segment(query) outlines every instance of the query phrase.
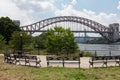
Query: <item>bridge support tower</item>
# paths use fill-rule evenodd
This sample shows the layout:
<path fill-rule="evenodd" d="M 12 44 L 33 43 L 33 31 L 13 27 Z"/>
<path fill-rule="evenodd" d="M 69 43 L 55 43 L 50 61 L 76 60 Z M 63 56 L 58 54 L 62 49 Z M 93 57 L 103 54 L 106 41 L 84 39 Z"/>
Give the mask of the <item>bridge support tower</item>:
<path fill-rule="evenodd" d="M 114 23 L 109 25 L 110 31 L 112 31 L 112 33 L 109 33 L 108 37 L 112 39 L 113 42 L 115 42 L 120 38 L 119 31 L 119 24 L 118 23 Z"/>

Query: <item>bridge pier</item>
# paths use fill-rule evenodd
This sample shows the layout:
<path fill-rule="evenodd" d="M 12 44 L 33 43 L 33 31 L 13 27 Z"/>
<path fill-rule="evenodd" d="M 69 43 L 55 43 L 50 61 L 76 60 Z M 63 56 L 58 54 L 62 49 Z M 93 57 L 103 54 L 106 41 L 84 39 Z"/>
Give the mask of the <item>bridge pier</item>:
<path fill-rule="evenodd" d="M 114 23 L 109 25 L 110 31 L 112 31 L 112 35 L 110 32 L 108 36 L 108 37 L 112 39 L 113 42 L 115 42 L 120 38 L 119 31 L 119 24 L 118 23 Z"/>

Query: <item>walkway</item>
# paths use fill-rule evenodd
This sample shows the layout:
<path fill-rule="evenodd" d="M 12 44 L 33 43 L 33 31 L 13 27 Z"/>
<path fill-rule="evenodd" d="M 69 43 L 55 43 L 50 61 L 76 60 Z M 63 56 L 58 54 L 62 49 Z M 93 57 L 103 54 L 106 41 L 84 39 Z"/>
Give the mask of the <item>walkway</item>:
<path fill-rule="evenodd" d="M 92 59 L 89 57 L 81 57 L 80 59 L 81 65 L 80 63 L 80 67 L 86 69 L 86 68 L 90 68 L 89 65 L 89 59 Z M 40 57 L 41 61 L 41 67 L 47 67 L 47 65 L 46 56 L 44 55 L 40 55 L 37 57 Z M 78 68 L 78 64 L 65 64 L 65 67 L 76 68 Z M 97 63 L 99 64 L 94 64 L 94 67 L 102 67 L 103 64 L 101 63 Z M 111 62 L 110 64 L 109 62 L 107 66 L 109 67 L 112 66 L 115 66 L 115 62 Z M 52 64 L 51 66 L 61 67 L 63 65 L 57 64 Z"/>
<path fill-rule="evenodd" d="M 80 63 L 81 61 L 80 67 L 83 68 L 89 68 L 89 61 L 90 57 L 83 57 L 81 58 L 80 59 Z M 46 56 L 44 55 L 40 55 L 38 56 L 41 60 L 41 67 L 47 67 L 47 65 Z M 78 68 L 78 64 L 68 64 L 66 65 L 65 66 L 65 67 Z M 51 66 L 55 66 L 60 67 L 62 65 L 58 64 L 54 64 Z"/>

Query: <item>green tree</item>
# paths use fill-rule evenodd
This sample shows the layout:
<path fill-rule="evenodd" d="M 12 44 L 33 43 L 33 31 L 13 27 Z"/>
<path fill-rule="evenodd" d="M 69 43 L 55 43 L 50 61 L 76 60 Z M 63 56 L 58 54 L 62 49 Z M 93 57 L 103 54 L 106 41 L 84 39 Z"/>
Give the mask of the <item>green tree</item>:
<path fill-rule="evenodd" d="M 21 43 L 21 39 L 22 37 L 22 42 L 23 48 L 29 47 L 30 46 L 32 41 L 32 37 L 24 32 L 19 32 L 17 31 L 13 33 L 10 41 L 10 44 L 13 49 L 20 49 Z M 22 36 L 19 35 L 22 34 Z"/>
<path fill-rule="evenodd" d="M 64 47 L 65 51 L 67 54 L 70 53 L 75 53 L 78 47 L 77 43 L 73 41 L 75 41 L 74 34 L 69 30 L 71 29 L 66 29 L 64 33 L 64 38 L 63 42 L 64 40 L 63 44 L 64 42 Z"/>
<path fill-rule="evenodd" d="M 3 36 L 1 34 L 0 37 L 0 49 L 3 49 L 5 46 L 5 40 Z"/>
<path fill-rule="evenodd" d="M 71 29 L 65 29 L 61 27 L 56 27 L 53 29 L 47 30 L 46 35 L 47 35 L 46 42 L 47 51 L 51 53 L 57 53 L 55 54 L 64 53 L 68 53 L 66 54 L 70 53 L 73 53 L 77 50 L 78 46 L 76 42 L 74 42 L 74 38 L 75 40 L 73 33 L 69 30 Z"/>
<path fill-rule="evenodd" d="M 34 47 L 40 49 L 45 49 L 45 46 L 46 34 L 44 31 L 41 35 L 34 37 Z"/>
<path fill-rule="evenodd" d="M 6 44 L 8 44 L 11 36 L 14 31 L 20 31 L 20 29 L 18 25 L 13 22 L 10 18 L 6 17 L 1 17 L 0 20 L 0 34 L 3 35 L 6 41 Z"/>

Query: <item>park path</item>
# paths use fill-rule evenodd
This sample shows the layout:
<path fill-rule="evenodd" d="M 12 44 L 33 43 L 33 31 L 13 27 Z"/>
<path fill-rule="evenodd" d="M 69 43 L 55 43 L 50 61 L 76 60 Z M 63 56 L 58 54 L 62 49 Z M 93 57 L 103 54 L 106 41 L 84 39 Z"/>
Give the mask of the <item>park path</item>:
<path fill-rule="evenodd" d="M 81 68 L 85 69 L 90 68 L 89 65 L 89 59 L 90 61 L 91 57 L 81 57 L 80 60 L 80 68 Z M 41 60 L 41 67 L 47 67 L 46 55 L 38 55 L 38 56 Z M 72 64 L 65 64 L 65 67 L 76 68 L 78 68 L 78 64 L 77 63 L 75 64 L 70 63 Z M 102 65 L 104 64 L 102 63 L 96 63 L 98 64 L 94 64 L 94 67 L 104 67 Z M 57 67 L 61 67 L 63 66 L 59 63 L 57 64 L 53 64 L 50 66 L 55 67 L 53 66 Z M 108 67 L 113 66 L 115 66 L 115 62 L 112 62 L 107 64 Z"/>
<path fill-rule="evenodd" d="M 83 68 L 89 68 L 89 61 L 90 57 L 83 57 L 81 58 L 80 59 L 80 63 L 81 61 L 80 67 Z M 46 55 L 38 55 L 38 56 L 41 60 L 41 67 L 47 67 Z M 78 64 L 69 64 L 65 65 L 66 67 L 77 68 L 78 68 Z M 57 66 L 58 67 L 62 65 L 59 64 L 55 64 L 57 65 L 53 64 L 51 65 L 53 66 Z"/>

